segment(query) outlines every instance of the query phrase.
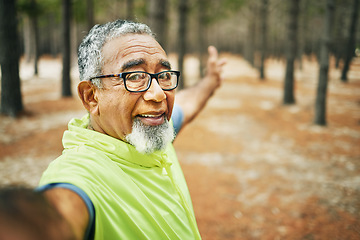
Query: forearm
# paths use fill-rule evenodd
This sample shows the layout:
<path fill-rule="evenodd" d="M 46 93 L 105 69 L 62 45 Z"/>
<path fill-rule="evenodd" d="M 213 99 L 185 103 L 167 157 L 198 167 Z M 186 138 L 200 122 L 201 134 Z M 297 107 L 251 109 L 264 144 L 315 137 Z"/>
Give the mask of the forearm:
<path fill-rule="evenodd" d="M 69 224 L 72 230 L 71 230 L 74 234 L 74 239 L 78 239 L 80 240 L 84 239 L 85 232 L 88 224 L 89 219 L 89 215 L 85 204 L 81 198 L 75 193 L 68 189 L 60 188 L 55 188 L 43 192 L 49 201 L 57 210 L 64 218 Z"/>
<path fill-rule="evenodd" d="M 176 96 L 175 100 L 178 105 L 183 109 L 184 115 L 184 119 L 183 126 L 192 121 L 205 106 L 210 97 L 214 94 L 215 90 L 219 88 L 222 82 L 221 71 L 222 73 L 222 68 L 226 61 L 218 59 L 218 53 L 216 48 L 212 46 L 208 47 L 209 57 L 207 63 L 207 69 L 206 76 L 199 82 L 195 86 L 179 91 Z"/>
<path fill-rule="evenodd" d="M 175 102 L 181 107 L 184 113 L 184 117 L 183 126 L 192 121 L 201 111 L 205 106 L 210 97 L 214 94 L 215 90 L 219 87 L 219 85 L 211 81 L 206 77 L 196 84 L 196 85 L 180 91 L 176 94 Z"/>

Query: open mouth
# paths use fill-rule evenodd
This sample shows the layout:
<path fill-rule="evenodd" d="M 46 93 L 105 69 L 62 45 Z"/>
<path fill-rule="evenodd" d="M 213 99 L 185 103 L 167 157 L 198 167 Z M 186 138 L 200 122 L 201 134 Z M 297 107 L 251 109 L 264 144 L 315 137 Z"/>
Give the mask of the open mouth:
<path fill-rule="evenodd" d="M 164 123 L 165 117 L 165 113 L 161 113 L 163 114 L 141 114 L 136 116 L 146 125 L 154 126 L 159 125 L 163 123 Z"/>

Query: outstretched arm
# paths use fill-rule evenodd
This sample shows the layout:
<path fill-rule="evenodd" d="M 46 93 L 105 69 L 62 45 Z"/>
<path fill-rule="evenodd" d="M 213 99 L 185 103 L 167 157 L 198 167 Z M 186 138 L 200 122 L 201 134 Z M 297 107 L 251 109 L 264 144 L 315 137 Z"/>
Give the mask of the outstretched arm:
<path fill-rule="evenodd" d="M 57 210 L 64 218 L 69 224 L 74 234 L 74 239 L 80 240 L 84 239 L 85 234 L 89 221 L 89 216 L 86 205 L 79 195 L 72 191 L 68 189 L 62 188 L 55 188 L 44 191 L 44 194 L 48 200 Z"/>
<path fill-rule="evenodd" d="M 183 127 L 194 119 L 197 115 L 204 107 L 209 99 L 217 89 L 221 86 L 222 80 L 221 74 L 223 65 L 225 64 L 225 60 L 219 60 L 218 56 L 218 52 L 216 48 L 212 46 L 208 47 L 209 57 L 207 63 L 206 72 L 206 76 L 199 82 L 195 85 L 191 87 L 184 89 L 180 91 L 176 94 L 175 102 L 182 108 L 184 114 L 184 118 L 182 126 Z"/>
<path fill-rule="evenodd" d="M 38 239 L 65 240 L 84 239 L 81 234 L 76 235 L 76 228 L 63 213 L 58 211 L 58 205 L 54 206 L 52 202 L 47 199 L 43 192 L 34 191 L 34 189 L 24 186 L 19 186 L 13 185 L 0 188 L 0 239 Z M 79 219 L 79 211 L 73 211 L 73 219 Z M 74 210 L 77 210 L 77 206 L 74 204 Z M 61 194 L 62 199 L 58 201 L 62 201 L 64 195 Z"/>

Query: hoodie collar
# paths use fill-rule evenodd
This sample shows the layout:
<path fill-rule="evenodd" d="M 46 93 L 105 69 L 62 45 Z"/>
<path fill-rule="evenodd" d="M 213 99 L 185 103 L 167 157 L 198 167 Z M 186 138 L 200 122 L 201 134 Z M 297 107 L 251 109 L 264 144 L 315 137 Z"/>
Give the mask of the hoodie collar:
<path fill-rule="evenodd" d="M 85 146 L 93 148 L 107 155 L 111 160 L 128 165 L 135 164 L 144 167 L 163 167 L 171 164 L 168 158 L 167 152 L 169 148 L 168 146 L 164 151 L 159 151 L 149 154 L 143 154 L 139 152 L 131 145 L 123 141 L 87 128 L 89 121 L 89 113 L 80 119 L 72 119 L 68 125 L 68 130 L 65 131 L 63 139 L 63 144 L 65 149 L 72 149 L 81 146 Z"/>

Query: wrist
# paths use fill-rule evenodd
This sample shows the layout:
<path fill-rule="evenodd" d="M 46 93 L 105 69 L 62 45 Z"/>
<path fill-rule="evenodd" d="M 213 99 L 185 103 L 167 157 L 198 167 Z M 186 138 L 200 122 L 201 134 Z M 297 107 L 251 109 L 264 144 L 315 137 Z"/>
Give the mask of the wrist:
<path fill-rule="evenodd" d="M 221 86 L 221 84 L 219 80 L 219 78 L 217 75 L 216 77 L 211 75 L 206 75 L 202 81 L 203 89 L 212 94 L 213 93 Z"/>

